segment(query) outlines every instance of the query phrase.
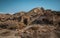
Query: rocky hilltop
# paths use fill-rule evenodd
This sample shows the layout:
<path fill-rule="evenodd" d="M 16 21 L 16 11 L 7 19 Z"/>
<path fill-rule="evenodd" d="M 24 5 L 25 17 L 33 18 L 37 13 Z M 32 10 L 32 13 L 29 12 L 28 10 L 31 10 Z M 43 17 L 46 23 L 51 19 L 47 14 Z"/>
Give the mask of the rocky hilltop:
<path fill-rule="evenodd" d="M 53 11 L 49 9 L 45 10 L 45 9 L 41 7 L 42 8 L 35 8 L 31 10 L 28 12 L 24 12 L 24 11 L 16 13 L 11 15 L 12 14 L 0 14 L 0 38 L 56 38 L 60 38 L 60 11 Z M 5 37 L 3 37 L 3 36 L 4 36 Z"/>

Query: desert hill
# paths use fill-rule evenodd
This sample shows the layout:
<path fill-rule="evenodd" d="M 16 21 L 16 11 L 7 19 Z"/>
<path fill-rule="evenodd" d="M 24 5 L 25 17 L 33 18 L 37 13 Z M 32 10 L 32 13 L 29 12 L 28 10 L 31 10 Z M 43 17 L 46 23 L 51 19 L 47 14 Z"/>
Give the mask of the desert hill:
<path fill-rule="evenodd" d="M 41 8 L 35 8 L 31 10 L 29 12 L 24 12 L 24 11 L 20 12 L 11 15 L 11 14 L 0 14 L 0 31 L 1 33 L 0 33 L 1 38 L 7 37 L 6 38 L 60 38 L 60 11 L 52 11 L 53 10 L 47 9 L 46 11 L 44 8 L 41 7 Z M 4 33 L 6 33 L 6 37 Z M 7 36 L 10 35 L 10 37 Z M 11 35 L 9 33 L 11 33 Z M 4 35 L 4 37 L 2 37 Z M 13 34 L 12 33 L 13 33 Z M 11 36 L 12 35 L 12 36 Z"/>

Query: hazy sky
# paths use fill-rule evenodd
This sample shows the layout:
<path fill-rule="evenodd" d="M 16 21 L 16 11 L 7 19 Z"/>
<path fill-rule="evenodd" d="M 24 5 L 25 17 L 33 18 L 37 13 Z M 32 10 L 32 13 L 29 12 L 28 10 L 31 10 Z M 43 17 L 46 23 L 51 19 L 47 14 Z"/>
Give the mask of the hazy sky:
<path fill-rule="evenodd" d="M 0 0 L 0 13 L 14 13 L 22 11 L 26 11 L 26 12 L 36 7 L 44 7 L 46 9 L 50 9 L 58 11 L 60 11 L 60 0 Z"/>

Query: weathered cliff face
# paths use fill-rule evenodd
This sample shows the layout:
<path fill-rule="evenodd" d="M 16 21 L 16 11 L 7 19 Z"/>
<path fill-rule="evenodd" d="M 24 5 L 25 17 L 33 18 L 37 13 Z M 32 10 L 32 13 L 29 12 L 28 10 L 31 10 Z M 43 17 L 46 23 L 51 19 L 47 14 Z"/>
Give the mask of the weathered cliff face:
<path fill-rule="evenodd" d="M 60 36 L 60 12 L 59 11 L 45 10 L 44 8 L 35 8 L 31 10 L 29 12 L 19 12 L 19 13 L 16 13 L 11 15 L 11 14 L 0 14 L 0 31 L 1 29 L 6 29 L 12 31 L 12 30 L 15 30 L 14 35 L 20 36 L 21 38 L 58 38 L 59 37 L 60 38 L 59 36 Z M 16 35 L 15 32 L 17 33 Z M 16 31 L 16 30 L 18 30 Z M 18 31 L 18 32 L 17 32 Z M 4 35 L 4 34 L 3 34 Z M 21 34 L 21 35 L 20 34 Z"/>

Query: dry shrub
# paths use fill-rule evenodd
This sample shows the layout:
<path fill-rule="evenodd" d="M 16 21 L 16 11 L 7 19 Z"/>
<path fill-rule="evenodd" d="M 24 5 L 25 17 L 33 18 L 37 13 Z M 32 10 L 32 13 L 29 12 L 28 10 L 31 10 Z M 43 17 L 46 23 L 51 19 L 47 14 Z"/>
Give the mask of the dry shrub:
<path fill-rule="evenodd" d="M 28 26 L 23 29 L 19 31 L 19 34 L 21 38 L 58 38 L 58 37 L 55 32 L 54 30 L 57 28 L 53 26 L 49 26 L 45 25 L 44 26 L 40 25 L 32 25 L 34 26 L 30 25 L 32 26 Z"/>

